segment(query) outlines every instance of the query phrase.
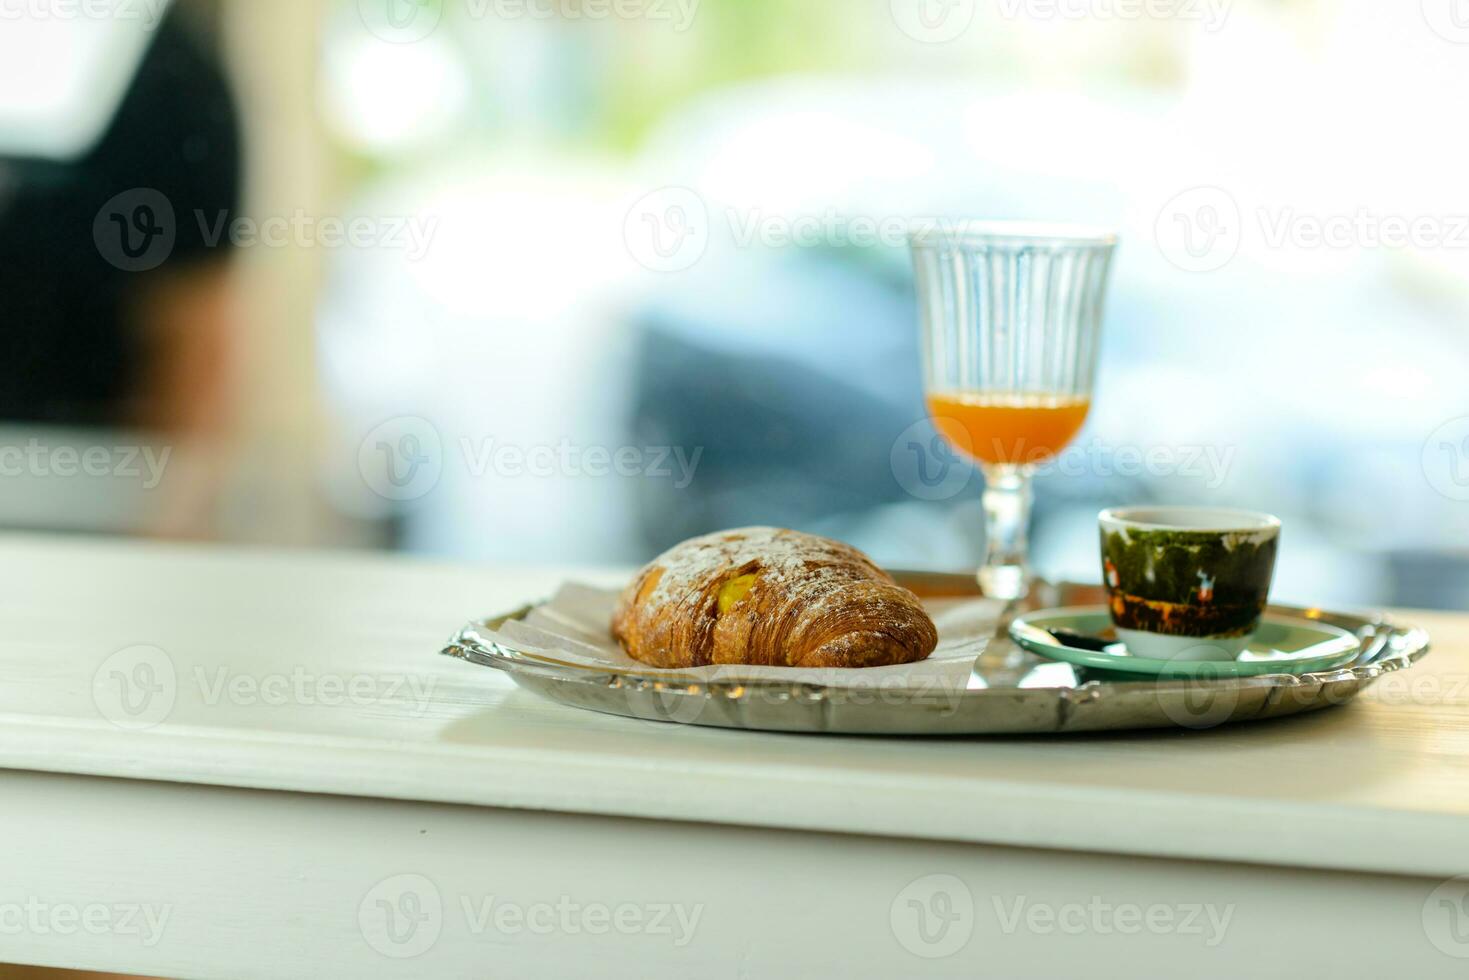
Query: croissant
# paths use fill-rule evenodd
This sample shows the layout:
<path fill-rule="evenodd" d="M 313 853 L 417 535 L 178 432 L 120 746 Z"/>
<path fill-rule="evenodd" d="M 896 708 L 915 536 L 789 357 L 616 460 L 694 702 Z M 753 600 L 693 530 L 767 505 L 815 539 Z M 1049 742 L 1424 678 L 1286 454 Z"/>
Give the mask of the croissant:
<path fill-rule="evenodd" d="M 683 668 L 713 664 L 740 664 L 803 667 L 866 667 L 908 663 L 925 659 L 937 646 L 937 630 L 915 595 L 898 586 L 862 552 L 836 541 L 783 529 L 755 527 L 702 536 L 676 546 L 645 567 L 623 591 L 612 621 L 612 633 L 632 659 L 660 668 Z"/>

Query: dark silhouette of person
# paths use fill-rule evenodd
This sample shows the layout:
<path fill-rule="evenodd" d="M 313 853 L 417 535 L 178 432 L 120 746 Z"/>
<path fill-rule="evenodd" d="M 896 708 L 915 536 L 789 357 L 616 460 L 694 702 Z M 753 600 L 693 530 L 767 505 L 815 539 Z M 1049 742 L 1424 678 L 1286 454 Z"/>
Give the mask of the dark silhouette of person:
<path fill-rule="evenodd" d="M 238 210 L 241 179 L 241 142 L 235 105 L 219 63 L 176 8 L 161 22 L 116 114 L 95 146 L 74 162 L 0 158 L 0 422 L 187 430 L 217 420 L 229 371 L 228 237 L 208 234 Z"/>

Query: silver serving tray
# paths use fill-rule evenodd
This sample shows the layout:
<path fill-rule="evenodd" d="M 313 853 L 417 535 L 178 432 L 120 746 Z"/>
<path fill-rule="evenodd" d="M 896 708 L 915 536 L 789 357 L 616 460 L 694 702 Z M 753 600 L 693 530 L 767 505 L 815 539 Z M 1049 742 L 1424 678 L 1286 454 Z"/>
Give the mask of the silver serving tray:
<path fill-rule="evenodd" d="M 999 643 L 1008 653 L 982 656 L 963 689 L 935 685 L 919 689 L 861 684 L 859 672 L 851 685 L 838 687 L 765 680 L 707 680 L 665 671 L 621 671 L 577 665 L 513 649 L 486 639 L 483 632 L 528 614 L 535 606 L 467 625 L 441 653 L 506 672 L 518 686 L 561 704 L 648 721 L 765 731 L 841 734 L 933 736 L 1058 733 L 1157 728 L 1206 729 L 1229 723 L 1281 717 L 1346 704 L 1383 674 L 1407 668 L 1427 653 L 1430 640 L 1424 631 L 1386 618 L 1271 605 L 1274 613 L 1325 622 L 1355 632 L 1362 646 L 1352 662 L 1330 671 L 1207 680 L 1150 680 L 1081 669 L 1020 653 L 1006 638 Z M 972 577 L 938 573 L 892 572 L 897 580 L 925 598 L 977 595 Z M 1022 608 L 1103 602 L 1100 588 L 1072 583 L 1042 583 Z"/>

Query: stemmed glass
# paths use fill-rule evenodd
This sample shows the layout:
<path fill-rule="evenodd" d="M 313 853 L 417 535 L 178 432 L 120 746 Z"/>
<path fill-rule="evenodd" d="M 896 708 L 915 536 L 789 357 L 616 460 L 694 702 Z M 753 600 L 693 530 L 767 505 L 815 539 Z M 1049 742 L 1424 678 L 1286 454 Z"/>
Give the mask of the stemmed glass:
<path fill-rule="evenodd" d="M 985 478 L 986 558 L 977 576 L 986 595 L 1007 599 L 1021 598 L 1028 592 L 1028 530 L 1033 469 L 1061 452 L 1079 432 L 1090 410 L 1103 309 L 1116 235 L 1082 228 L 1011 222 L 983 222 L 915 230 L 910 236 L 919 302 L 927 401 L 936 428 L 955 449 L 979 463 Z"/>

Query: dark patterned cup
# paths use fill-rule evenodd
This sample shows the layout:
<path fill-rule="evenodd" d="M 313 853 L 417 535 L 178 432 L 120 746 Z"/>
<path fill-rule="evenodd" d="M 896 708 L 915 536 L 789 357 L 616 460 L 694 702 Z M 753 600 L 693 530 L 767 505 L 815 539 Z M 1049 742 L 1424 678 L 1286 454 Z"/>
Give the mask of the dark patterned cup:
<path fill-rule="evenodd" d="M 1281 523 L 1274 516 L 1246 511 L 1185 507 L 1135 507 L 1104 510 L 1100 516 L 1102 563 L 1110 613 L 1119 636 L 1134 655 L 1169 660 L 1232 660 L 1244 649 L 1260 624 L 1271 587 Z"/>

